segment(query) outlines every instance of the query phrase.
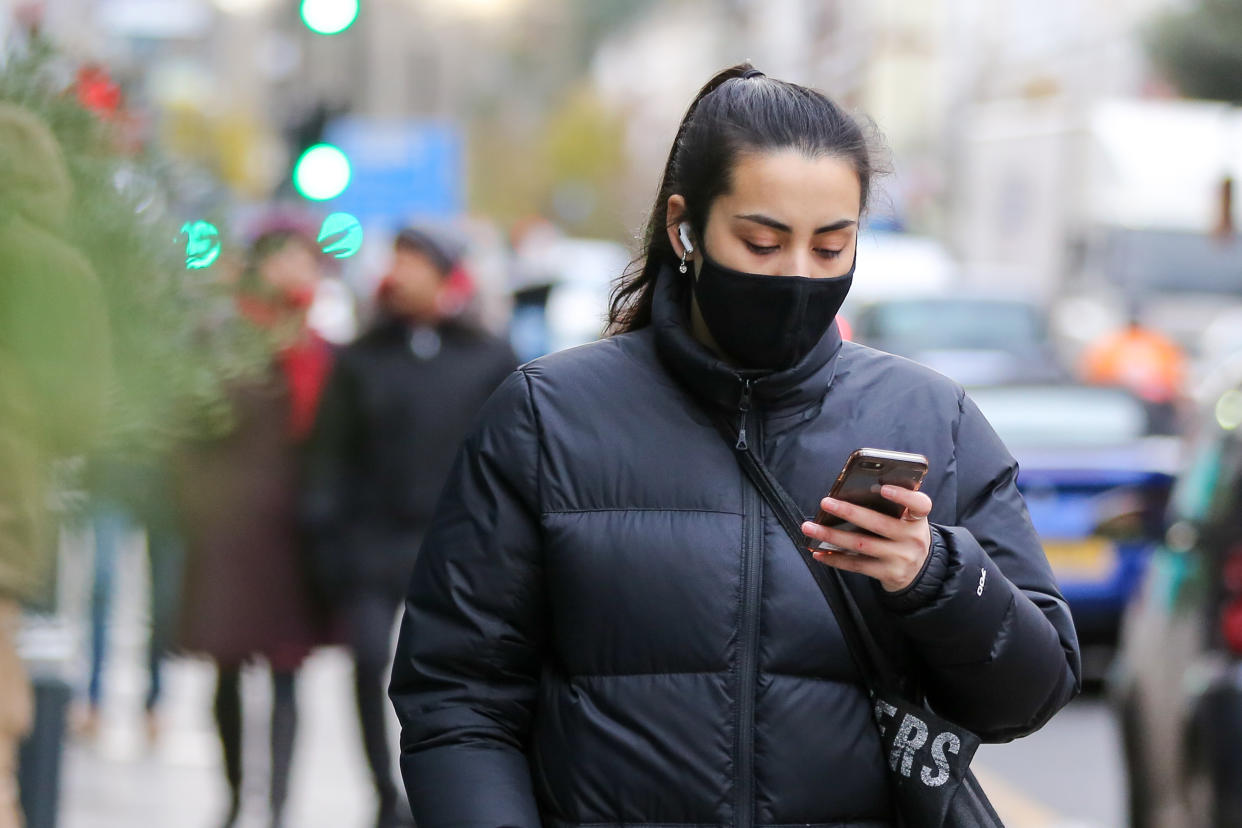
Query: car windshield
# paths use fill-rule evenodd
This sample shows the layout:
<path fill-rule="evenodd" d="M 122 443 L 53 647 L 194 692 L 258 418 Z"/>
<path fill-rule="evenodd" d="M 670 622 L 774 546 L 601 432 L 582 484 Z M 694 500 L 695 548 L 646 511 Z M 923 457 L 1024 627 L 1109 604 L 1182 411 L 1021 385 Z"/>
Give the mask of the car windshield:
<path fill-rule="evenodd" d="M 955 349 L 990 349 L 1010 351 L 1035 346 L 1043 340 L 1043 327 L 1039 310 L 1035 307 L 1021 302 L 929 299 L 878 303 L 863 311 L 858 322 L 858 336 L 864 341 L 920 350 Z"/>
<path fill-rule="evenodd" d="M 1148 430 L 1148 417 L 1143 404 L 1127 392 L 1114 388 L 1066 385 L 1062 386 L 1021 386 L 974 388 L 969 394 L 1001 438 L 1008 446 L 1075 447 L 1095 447 L 1124 444 L 1144 437 Z"/>

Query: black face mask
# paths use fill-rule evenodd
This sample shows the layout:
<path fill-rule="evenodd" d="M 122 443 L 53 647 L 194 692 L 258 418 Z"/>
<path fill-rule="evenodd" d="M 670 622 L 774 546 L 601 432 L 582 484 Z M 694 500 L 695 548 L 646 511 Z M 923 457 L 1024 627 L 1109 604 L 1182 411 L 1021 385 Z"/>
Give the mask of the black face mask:
<path fill-rule="evenodd" d="M 739 367 L 751 369 L 783 370 L 791 367 L 809 353 L 830 327 L 851 288 L 855 264 L 844 275 L 828 278 L 751 274 L 726 268 L 705 254 L 692 288 L 704 322 L 718 345 Z"/>

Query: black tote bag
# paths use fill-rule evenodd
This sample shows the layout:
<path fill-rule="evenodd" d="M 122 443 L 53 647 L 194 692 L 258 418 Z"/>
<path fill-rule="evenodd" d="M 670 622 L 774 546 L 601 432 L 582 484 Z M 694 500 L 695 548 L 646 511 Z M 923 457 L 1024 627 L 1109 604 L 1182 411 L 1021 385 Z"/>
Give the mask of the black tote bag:
<path fill-rule="evenodd" d="M 740 465 L 779 519 L 832 610 L 869 691 L 899 815 L 904 828 L 1004 828 L 1002 823 L 968 765 L 981 742 L 975 734 L 936 715 L 923 705 L 912 703 L 897 692 L 898 676 L 867 627 L 866 622 L 836 569 L 821 564 L 812 557 L 801 529 L 803 518 L 793 500 L 749 447 L 739 447 L 736 433 L 722 417 L 715 417 L 718 429 L 734 449 Z"/>

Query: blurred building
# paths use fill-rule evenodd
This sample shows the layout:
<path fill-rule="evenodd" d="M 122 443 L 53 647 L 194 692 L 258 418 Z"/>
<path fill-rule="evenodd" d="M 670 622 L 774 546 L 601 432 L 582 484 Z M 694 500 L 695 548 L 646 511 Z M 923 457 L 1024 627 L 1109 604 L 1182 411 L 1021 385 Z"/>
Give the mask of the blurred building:
<path fill-rule="evenodd" d="M 1008 1 L 988 4 L 961 3 L 961 42 L 969 44 L 958 77 L 967 78 L 951 108 L 952 151 L 946 160 L 951 179 L 948 235 L 977 281 L 1004 279 L 1030 285 L 1033 293 L 1052 296 L 1079 264 L 1072 259 L 1079 232 L 1088 221 L 1090 199 L 1091 123 L 1098 104 L 1108 99 L 1141 97 L 1157 91 L 1140 39 L 1141 28 L 1164 3 L 1159 0 L 1056 0 L 1035 4 Z"/>
<path fill-rule="evenodd" d="M 594 4 L 589 0 L 365 0 L 356 23 L 340 36 L 317 36 L 302 25 L 295 0 L 22 0 L 43 7 L 47 28 L 80 52 L 116 58 L 163 111 L 162 129 L 170 147 L 212 160 L 236 191 L 258 198 L 288 178 L 291 126 L 305 126 L 316 108 L 376 123 L 411 119 L 470 125 L 473 169 L 511 199 L 477 201 L 496 214 L 543 213 L 560 219 L 598 207 L 606 187 L 620 191 L 593 233 L 641 226 L 677 125 L 698 87 L 721 67 L 747 58 L 774 76 L 814 85 L 873 118 L 891 148 L 893 170 L 871 208 L 879 224 L 938 237 L 956 254 L 969 285 L 1014 287 L 1049 300 L 1088 289 L 1099 273 L 1099 226 L 1189 231 L 1210 208 L 1210 190 L 1226 172 L 1242 178 L 1238 162 L 1219 149 L 1232 126 L 1200 105 L 1176 101 L 1148 65 L 1141 33 L 1154 15 L 1180 0 L 701 0 Z M 603 162 L 589 175 L 547 164 L 533 148 L 567 90 L 591 86 L 575 117 L 591 119 L 596 98 L 625 131 L 620 172 Z M 1196 199 L 1180 216 L 1135 218 L 1144 188 L 1163 188 L 1166 208 Z M 1126 133 L 1177 123 L 1178 135 L 1139 143 Z M 1156 173 L 1174 161 L 1202 162 L 1174 183 Z M 558 139 L 576 147 L 591 135 L 566 128 Z M 539 176 L 564 175 L 567 181 L 538 184 Z M 544 154 L 568 156 L 554 141 Z"/>
<path fill-rule="evenodd" d="M 1143 35 L 1161 11 L 1182 5 L 1174 0 L 800 0 L 685 0 L 655 7 L 607 39 L 594 58 L 593 79 L 605 98 L 625 113 L 633 181 L 630 208 L 637 217 L 648 207 L 678 122 L 699 85 L 722 67 L 746 58 L 773 75 L 816 86 L 874 119 L 891 151 L 893 174 L 885 179 L 871 210 L 880 224 L 939 237 L 954 251 L 967 287 L 1022 293 L 1057 306 L 1058 331 L 1084 343 L 1140 305 L 1149 322 L 1187 343 L 1238 300 L 1238 253 L 1219 238 L 1224 181 L 1242 179 L 1242 122 L 1224 106 L 1181 100 L 1149 65 Z"/>
<path fill-rule="evenodd" d="M 521 25 L 555 38 L 564 16 L 540 14 L 541 4 L 512 0 L 363 0 L 354 23 L 339 35 L 317 35 L 304 24 L 296 0 L 22 0 L 21 4 L 35 10 L 43 28 L 73 56 L 104 60 L 161 114 L 160 136 L 167 148 L 181 155 L 211 162 L 242 196 L 261 198 L 279 186 L 289 167 L 290 133 L 307 129 L 319 109 L 321 123 L 345 113 L 370 120 L 421 118 L 454 121 L 468 116 L 477 97 L 473 90 L 504 85 L 501 41 L 513 35 L 510 12 L 527 5 Z M 542 70 L 554 74 L 568 69 L 552 64 Z"/>
<path fill-rule="evenodd" d="M 1075 218 L 1085 194 L 1074 190 L 1086 147 L 1073 145 L 1072 135 L 1083 136 L 1093 102 L 1108 98 L 1140 96 L 1151 91 L 1152 82 L 1138 34 L 1139 27 L 1170 0 L 1050 0 L 1036 4 L 1019 0 L 768 0 L 689 0 L 660 7 L 605 42 L 593 64 L 596 82 L 608 99 L 627 110 L 635 167 L 653 182 L 679 119 L 698 85 L 722 66 L 747 58 L 774 76 L 816 86 L 870 116 L 880 128 L 893 154 L 895 174 L 884 186 L 899 223 L 949 237 L 965 261 L 980 268 L 1025 266 L 1039 282 L 1062 272 L 1062 243 L 1048 244 L 1049 233 Z M 975 152 L 978 146 L 1005 132 L 1031 134 L 1028 174 L 1053 186 L 1061 217 L 1045 217 L 1041 191 L 1027 193 Z M 997 227 L 978 227 L 980 211 L 1004 216 Z M 1047 135 L 1068 136 L 1068 140 L 1044 141 Z M 1030 255 L 1038 247 L 1057 252 Z"/>
<path fill-rule="evenodd" d="M 837 22 L 833 3 L 820 0 L 684 0 L 658 4 L 623 28 L 608 34 L 592 61 L 592 78 L 603 100 L 623 114 L 632 184 L 626 209 L 636 227 L 649 208 L 678 124 L 699 88 L 719 70 L 747 59 L 770 75 L 795 82 L 824 86 L 818 75 L 818 61 Z"/>

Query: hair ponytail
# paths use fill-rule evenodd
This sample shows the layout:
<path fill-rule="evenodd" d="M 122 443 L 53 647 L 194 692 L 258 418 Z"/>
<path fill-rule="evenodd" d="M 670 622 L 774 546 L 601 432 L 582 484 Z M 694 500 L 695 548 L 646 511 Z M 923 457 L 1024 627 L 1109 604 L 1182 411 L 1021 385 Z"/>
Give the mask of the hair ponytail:
<path fill-rule="evenodd" d="M 653 286 L 661 264 L 665 259 L 674 255 L 667 237 L 667 204 L 669 196 L 675 191 L 673 185 L 676 180 L 675 166 L 683 137 L 701 101 L 725 83 L 736 78 L 741 78 L 754 68 L 748 61 L 723 70 L 709 80 L 699 91 L 690 104 L 680 124 L 672 145 L 661 180 L 656 199 L 643 232 L 644 252 L 632 262 L 613 289 L 610 300 L 609 331 L 615 334 L 637 329 L 650 325 Z"/>
<path fill-rule="evenodd" d="M 643 233 L 643 251 L 619 278 L 611 294 L 608 330 L 612 334 L 638 330 L 650 324 L 655 280 L 663 266 L 677 261 L 668 234 L 667 206 L 670 195 L 681 194 L 686 199 L 688 220 L 701 237 L 712 202 L 731 187 L 730 173 L 738 155 L 744 151 L 793 148 L 811 157 L 830 155 L 849 158 L 859 176 L 864 210 L 873 169 L 868 139 L 853 119 L 819 91 L 769 78 L 746 61 L 719 72 L 703 86 L 689 106 L 674 139 L 655 200 Z"/>

